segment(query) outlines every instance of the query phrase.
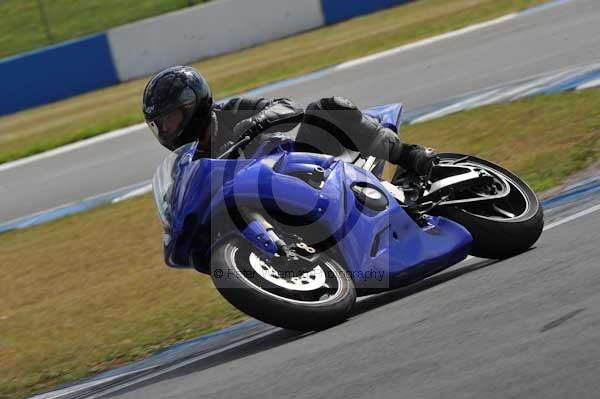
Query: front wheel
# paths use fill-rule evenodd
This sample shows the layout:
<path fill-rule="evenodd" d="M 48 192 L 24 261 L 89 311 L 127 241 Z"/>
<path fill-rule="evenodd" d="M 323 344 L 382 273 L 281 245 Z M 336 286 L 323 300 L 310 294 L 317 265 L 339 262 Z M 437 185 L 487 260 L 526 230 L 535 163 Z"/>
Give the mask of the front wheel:
<path fill-rule="evenodd" d="M 309 258 L 305 258 L 299 263 L 286 263 L 275 257 L 268 258 L 264 256 L 243 240 L 234 240 L 223 245 L 214 251 L 211 261 L 211 276 L 216 287 L 227 300 L 243 312 L 257 319 L 276 326 L 301 331 L 321 330 L 342 322 L 346 319 L 356 299 L 356 290 L 350 277 L 340 264 L 325 253 L 316 253 Z"/>
<path fill-rule="evenodd" d="M 501 198 L 481 201 L 467 202 L 437 207 L 432 213 L 446 217 L 464 226 L 473 236 L 471 255 L 486 258 L 500 259 L 510 257 L 526 251 L 537 241 L 543 230 L 543 210 L 535 193 L 524 181 L 511 172 L 491 162 L 476 157 L 459 154 L 444 153 L 440 155 L 440 167 L 464 166 L 486 172 L 494 178 L 492 183 L 482 187 L 470 187 L 464 192 L 457 194 L 465 198 L 483 198 L 498 190 L 507 190 L 509 194 Z"/>

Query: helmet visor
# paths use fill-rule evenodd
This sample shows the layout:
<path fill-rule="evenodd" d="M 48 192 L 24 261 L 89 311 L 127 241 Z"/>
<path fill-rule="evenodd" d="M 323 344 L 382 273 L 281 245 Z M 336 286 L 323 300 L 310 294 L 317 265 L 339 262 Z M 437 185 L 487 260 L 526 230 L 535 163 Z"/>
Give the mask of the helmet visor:
<path fill-rule="evenodd" d="M 160 142 L 172 142 L 181 134 L 191 118 L 193 111 L 193 105 L 177 108 L 172 111 L 162 115 L 160 115 L 148 122 L 148 124 L 153 133 Z"/>

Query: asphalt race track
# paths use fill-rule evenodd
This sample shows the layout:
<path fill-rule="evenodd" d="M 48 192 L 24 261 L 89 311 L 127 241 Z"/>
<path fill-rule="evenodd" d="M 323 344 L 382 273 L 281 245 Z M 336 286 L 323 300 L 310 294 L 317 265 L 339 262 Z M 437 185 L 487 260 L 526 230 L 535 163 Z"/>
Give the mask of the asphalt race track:
<path fill-rule="evenodd" d="M 469 33 L 389 56 L 362 63 L 306 81 L 262 92 L 263 97 L 284 96 L 294 98 L 305 104 L 312 99 L 335 94 L 347 96 L 353 99 L 362 107 L 398 101 L 404 102 L 409 111 L 444 99 L 491 86 L 570 66 L 600 61 L 600 3 L 596 0 L 574 0 L 551 8 L 525 14 L 513 19 Z M 0 166 L 0 195 L 3 199 L 0 215 L 0 223 L 34 213 L 148 180 L 166 152 L 154 140 L 145 128 L 138 128 L 135 132 L 15 167 Z"/>
<path fill-rule="evenodd" d="M 545 232 L 535 248 L 522 255 L 503 261 L 472 259 L 410 287 L 368 298 L 358 303 L 353 316 L 345 323 L 325 331 L 305 335 L 278 329 L 259 339 L 161 374 L 142 383 L 133 383 L 119 392 L 99 394 L 92 397 L 184 399 L 205 398 L 491 398 L 597 398 L 600 391 L 600 291 L 600 251 L 597 235 L 600 230 L 600 189 L 593 196 L 589 195 L 547 212 Z"/>

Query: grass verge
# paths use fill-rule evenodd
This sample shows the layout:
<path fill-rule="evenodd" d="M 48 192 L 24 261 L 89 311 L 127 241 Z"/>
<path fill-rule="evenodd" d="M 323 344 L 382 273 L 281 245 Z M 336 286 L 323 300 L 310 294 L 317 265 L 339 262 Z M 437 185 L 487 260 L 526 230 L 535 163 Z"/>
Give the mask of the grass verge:
<path fill-rule="evenodd" d="M 460 152 L 476 155 L 502 164 L 522 177 L 539 193 L 557 185 L 566 177 L 590 165 L 600 159 L 600 90 L 592 89 L 588 91 L 561 93 L 548 96 L 538 96 L 512 103 L 493 105 L 468 111 L 425 123 L 408 127 L 402 134 L 404 140 L 434 147 L 439 151 Z"/>
<path fill-rule="evenodd" d="M 217 97 L 223 97 L 282 79 L 299 75 L 351 59 L 450 31 L 540 3 L 546 0 L 419 0 L 408 4 L 234 53 L 209 59 L 195 64 L 206 76 L 211 83 Z M 140 108 L 141 94 L 148 78 L 146 77 L 0 118 L 0 163 L 16 159 L 142 121 Z"/>
<path fill-rule="evenodd" d="M 112 27 L 187 7 L 191 4 L 200 4 L 203 0 L 88 0 L 84 1 L 60 0 L 2 0 L 0 4 L 0 14 L 3 18 L 0 28 L 0 58 L 60 42 L 92 33 L 103 31 Z M 46 32 L 43 16 L 45 15 L 48 27 Z"/>
<path fill-rule="evenodd" d="M 245 317 L 225 302 L 213 288 L 209 277 L 189 270 L 179 271 L 164 267 L 161 252 L 161 230 L 151 197 L 144 196 L 36 227 L 2 234 L 0 238 L 0 324 L 3 333 L 0 339 L 0 399 L 22 397 L 44 388 L 88 375 L 146 355 L 175 342 L 239 322 Z M 444 151 L 464 152 L 496 161 L 524 177 L 537 190 L 543 190 L 559 183 L 562 179 L 600 159 L 600 90 L 590 90 L 530 98 L 509 104 L 493 105 L 406 128 L 402 135 L 406 141 L 423 143 Z"/>

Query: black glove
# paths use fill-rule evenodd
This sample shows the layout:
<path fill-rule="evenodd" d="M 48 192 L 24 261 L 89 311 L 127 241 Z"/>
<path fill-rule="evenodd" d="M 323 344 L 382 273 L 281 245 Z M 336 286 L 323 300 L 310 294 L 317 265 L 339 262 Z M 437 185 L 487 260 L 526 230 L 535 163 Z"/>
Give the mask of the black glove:
<path fill-rule="evenodd" d="M 243 120 L 239 122 L 234 126 L 233 131 L 234 142 L 236 142 L 244 136 L 248 136 L 252 139 L 262 132 L 266 128 L 263 126 L 263 122 L 260 118 L 252 117 Z"/>

